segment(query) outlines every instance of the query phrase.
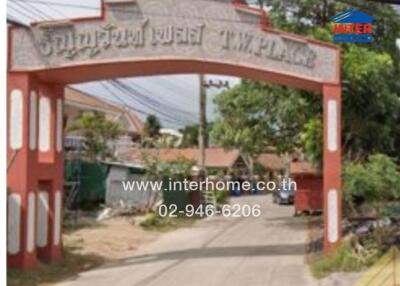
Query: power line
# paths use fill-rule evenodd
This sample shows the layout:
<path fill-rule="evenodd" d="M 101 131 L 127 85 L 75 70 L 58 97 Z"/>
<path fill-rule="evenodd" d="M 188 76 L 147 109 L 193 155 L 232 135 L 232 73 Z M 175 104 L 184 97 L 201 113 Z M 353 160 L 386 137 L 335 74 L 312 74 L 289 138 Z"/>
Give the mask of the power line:
<path fill-rule="evenodd" d="M 12 11 L 13 10 L 19 14 L 25 17 L 26 18 L 27 18 L 31 21 L 35 21 L 35 18 L 28 14 L 24 11 L 22 11 L 18 8 L 12 6 L 8 6 L 8 9 L 9 7 Z M 15 4 L 14 2 L 13 4 Z"/>
<path fill-rule="evenodd" d="M 204 20 L 212 20 L 222 22 L 235 23 L 252 24 L 259 25 L 259 20 L 254 21 L 250 21 L 231 19 L 215 17 L 206 17 L 191 15 L 181 15 L 164 13 L 150 12 L 136 11 L 117 8 L 113 7 L 112 11 L 127 14 L 144 15 L 160 17 L 181 18 L 193 20 L 193 19 Z M 99 11 L 103 8 L 87 5 L 78 4 L 62 3 L 58 3 L 50 2 L 42 0 L 9 0 L 12 2 L 26 2 L 42 4 L 53 6 L 67 7 L 83 9 Z"/>
<path fill-rule="evenodd" d="M 46 19 L 50 19 L 53 20 L 53 17 L 44 12 L 45 11 L 40 10 L 34 6 L 34 5 L 27 2 L 26 3 L 27 6 L 31 7 L 32 11 L 38 13 L 36 14 L 40 15 Z M 16 1 L 15 3 L 17 3 Z"/>
<path fill-rule="evenodd" d="M 147 101 L 134 96 L 129 89 L 125 88 L 127 87 L 122 85 L 124 84 L 119 84 L 113 80 L 112 80 L 108 82 L 113 85 L 113 86 L 135 101 L 136 101 L 150 109 L 164 116 L 165 117 L 178 122 L 186 123 L 187 122 L 183 122 L 180 118 L 177 118 L 168 113 L 165 112 L 165 111 L 155 108 L 152 103 L 150 103 Z"/>
<path fill-rule="evenodd" d="M 41 14 L 34 10 L 32 10 L 28 9 L 28 8 L 30 4 L 28 3 L 25 4 L 28 6 L 24 6 L 20 3 L 18 2 L 14 2 L 12 3 L 16 5 L 20 8 L 26 11 L 29 11 L 33 16 L 33 18 L 37 17 L 38 18 L 41 20 L 47 20 L 47 17 L 45 17 Z"/>
<path fill-rule="evenodd" d="M 151 115 L 151 113 L 141 110 L 137 108 L 132 107 L 128 104 L 120 97 L 109 88 L 105 83 L 101 82 L 99 82 L 109 93 L 110 94 L 116 98 L 117 98 L 118 101 L 124 105 L 122 106 L 126 109 L 129 109 L 144 115 Z M 162 119 L 171 123 L 177 123 L 168 119 Z"/>
<path fill-rule="evenodd" d="M 99 82 L 109 93 L 111 95 L 115 97 L 121 103 L 122 103 L 124 108 L 133 110 L 134 111 L 144 115 L 150 115 L 153 113 L 147 112 L 145 111 L 131 106 L 123 99 L 113 91 L 103 82 Z M 176 124 L 177 123 L 183 123 L 173 119 L 163 118 L 165 121 Z M 163 115 L 162 117 L 164 117 Z"/>
<path fill-rule="evenodd" d="M 178 108 L 171 106 L 153 98 L 147 95 L 140 92 L 132 87 L 132 85 L 137 87 L 137 88 L 141 89 L 148 94 L 152 94 L 152 92 L 145 88 L 135 83 L 126 84 L 124 83 L 120 80 L 114 80 L 114 82 L 116 82 L 120 84 L 125 86 L 130 91 L 134 94 L 138 94 L 140 96 L 144 99 L 146 99 L 162 108 L 164 108 L 172 110 L 175 112 L 181 113 L 191 117 L 193 116 L 197 116 L 197 114 Z"/>
<path fill-rule="evenodd" d="M 142 94 L 135 89 L 117 80 L 113 80 L 115 84 L 120 84 L 118 85 L 129 93 L 129 94 L 138 96 L 143 101 L 147 104 L 150 104 L 150 107 L 155 109 L 153 110 L 160 112 L 160 108 L 162 113 L 168 111 L 168 115 L 172 114 L 177 115 L 177 113 L 181 113 L 182 117 L 183 117 L 187 120 L 191 121 L 191 119 L 192 116 L 193 118 L 193 114 L 189 112 L 179 109 L 172 107 L 161 102 L 153 99 L 147 96 Z M 184 117 L 189 116 L 190 118 L 190 119 Z M 156 105 L 156 108 L 152 107 Z"/>
<path fill-rule="evenodd" d="M 39 4 L 37 5 L 42 5 L 49 9 L 53 11 L 61 17 L 66 18 L 68 17 L 63 13 L 57 9 L 54 8 L 54 7 L 47 5 L 43 4 Z"/>

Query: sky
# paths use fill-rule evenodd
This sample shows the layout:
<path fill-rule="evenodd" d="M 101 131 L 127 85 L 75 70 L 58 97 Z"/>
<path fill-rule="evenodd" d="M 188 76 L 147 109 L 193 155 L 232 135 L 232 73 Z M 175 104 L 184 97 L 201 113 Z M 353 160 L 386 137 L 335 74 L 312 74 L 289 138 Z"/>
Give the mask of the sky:
<path fill-rule="evenodd" d="M 118 79 L 123 83 L 128 85 L 136 91 L 128 95 L 114 86 L 109 81 L 95 82 L 91 82 L 75 85 L 73 87 L 92 95 L 105 99 L 124 106 L 128 106 L 136 110 L 139 117 L 144 121 L 147 115 L 154 114 L 159 118 L 164 128 L 168 128 L 179 129 L 187 125 L 197 124 L 199 121 L 199 76 L 194 74 L 185 74 L 181 75 L 155 76 Z M 73 0 L 8 0 L 7 5 L 7 14 L 9 18 L 25 24 L 42 20 L 98 16 L 100 15 L 100 0 L 87 0 L 83 1 Z M 213 101 L 214 96 L 223 90 L 215 88 L 209 88 L 207 91 L 207 117 L 208 121 L 214 121 L 217 115 Z M 205 81 L 212 80 L 214 83 L 220 80 L 224 81 L 228 81 L 231 87 L 240 82 L 240 79 L 234 77 L 206 75 Z"/>

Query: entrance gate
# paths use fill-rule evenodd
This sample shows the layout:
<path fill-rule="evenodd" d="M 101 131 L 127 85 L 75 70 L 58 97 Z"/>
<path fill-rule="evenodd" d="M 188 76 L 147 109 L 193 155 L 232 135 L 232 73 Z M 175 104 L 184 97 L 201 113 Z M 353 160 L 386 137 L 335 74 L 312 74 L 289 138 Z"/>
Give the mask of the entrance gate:
<path fill-rule="evenodd" d="M 340 51 L 336 46 L 276 30 L 270 26 L 267 15 L 263 11 L 249 7 L 241 0 L 110 0 L 102 2 L 100 17 L 33 23 L 29 28 L 13 26 L 9 28 L 9 45 L 7 82 L 8 136 L 7 151 L 9 166 L 7 177 L 8 181 L 8 266 L 28 269 L 36 266 L 38 258 L 50 261 L 60 260 L 62 256 L 61 230 L 63 177 L 63 118 L 62 111 L 64 86 L 68 84 L 119 77 L 185 73 L 200 73 L 221 74 L 266 81 L 322 93 L 324 130 L 323 176 L 324 212 L 324 249 L 327 254 L 337 246 L 341 238 L 341 126 Z"/>

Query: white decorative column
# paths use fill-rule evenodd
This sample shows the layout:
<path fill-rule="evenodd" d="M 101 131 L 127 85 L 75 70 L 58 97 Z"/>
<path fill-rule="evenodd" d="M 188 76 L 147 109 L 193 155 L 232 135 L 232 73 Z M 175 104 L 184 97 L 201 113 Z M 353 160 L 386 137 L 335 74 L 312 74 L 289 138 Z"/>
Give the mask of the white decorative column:
<path fill-rule="evenodd" d="M 341 173 L 341 87 L 338 85 L 324 85 L 323 90 L 323 121 L 324 125 L 323 178 L 324 222 L 324 252 L 327 254 L 333 251 L 339 245 L 342 233 L 342 212 Z"/>

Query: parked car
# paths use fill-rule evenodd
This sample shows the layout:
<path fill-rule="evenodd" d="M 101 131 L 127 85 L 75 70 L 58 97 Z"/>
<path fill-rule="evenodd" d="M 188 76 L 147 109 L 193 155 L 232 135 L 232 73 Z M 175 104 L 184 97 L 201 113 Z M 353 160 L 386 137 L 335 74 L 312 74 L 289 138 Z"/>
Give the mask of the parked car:
<path fill-rule="evenodd" d="M 292 204 L 294 203 L 294 199 L 295 191 L 294 189 L 286 185 L 286 186 L 281 183 L 280 183 L 275 191 L 273 191 L 273 203 L 282 204 Z"/>

